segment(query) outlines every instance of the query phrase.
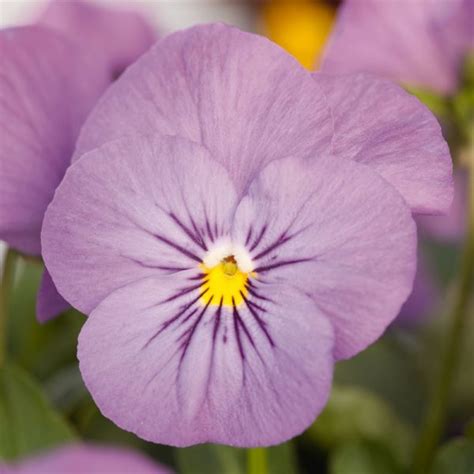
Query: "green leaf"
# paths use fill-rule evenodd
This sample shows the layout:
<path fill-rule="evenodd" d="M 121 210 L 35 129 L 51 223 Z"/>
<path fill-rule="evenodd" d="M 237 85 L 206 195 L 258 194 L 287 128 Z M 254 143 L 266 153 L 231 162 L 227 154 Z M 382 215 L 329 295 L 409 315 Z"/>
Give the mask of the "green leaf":
<path fill-rule="evenodd" d="M 391 329 L 382 339 L 351 359 L 339 362 L 336 366 L 335 379 L 335 384 L 357 386 L 367 390 L 386 400 L 403 419 L 416 426 L 421 422 L 425 400 L 421 378 L 415 363 L 419 351 L 417 341 L 412 333 L 404 333 Z"/>
<path fill-rule="evenodd" d="M 339 446 L 331 455 L 330 462 L 329 474 L 400 474 L 403 472 L 401 468 L 397 463 L 390 452 L 382 445 L 375 442 L 363 441 L 353 441 Z"/>
<path fill-rule="evenodd" d="M 448 102 L 446 97 L 440 95 L 432 91 L 425 89 L 416 88 L 411 86 L 405 86 L 405 89 L 411 94 L 415 96 L 430 109 L 433 113 L 439 117 L 446 116 L 448 112 Z"/>
<path fill-rule="evenodd" d="M 24 368 L 42 382 L 52 377 L 66 365 L 77 364 L 76 351 L 78 334 L 85 319 L 81 314 L 73 310 L 68 311 L 60 317 L 41 325 L 37 322 L 35 314 L 36 297 L 43 268 L 42 262 L 21 258 L 17 267 L 17 276 L 10 300 L 8 327 L 7 331 L 8 337 L 9 360 L 13 361 Z"/>
<path fill-rule="evenodd" d="M 474 419 L 472 419 L 467 425 L 466 427 L 465 434 L 468 438 L 474 441 Z"/>
<path fill-rule="evenodd" d="M 442 446 L 435 459 L 434 466 L 432 474 L 472 474 L 474 471 L 474 441 L 469 439 L 459 438 L 448 443 Z"/>
<path fill-rule="evenodd" d="M 232 447 L 209 444 L 206 444 L 177 450 L 177 460 L 180 474 L 222 473 L 229 474 L 246 474 L 246 450 Z M 297 474 L 296 459 L 291 443 L 287 443 L 275 447 L 267 448 L 267 459 L 268 471 L 272 474 Z"/>
<path fill-rule="evenodd" d="M 392 455 L 405 464 L 409 461 L 414 440 L 414 435 L 409 427 L 399 420 L 388 404 L 376 395 L 363 389 L 349 386 L 334 386 L 332 392 L 330 400 L 322 413 L 307 432 L 318 444 L 330 449 L 335 449 L 338 445 L 357 440 L 374 441 L 386 446 Z"/>
<path fill-rule="evenodd" d="M 39 386 L 20 368 L 11 365 L 7 365 L 0 369 L 0 458 L 13 459 L 34 453 L 74 439 L 74 434 L 66 423 L 51 407 L 44 396 Z"/>

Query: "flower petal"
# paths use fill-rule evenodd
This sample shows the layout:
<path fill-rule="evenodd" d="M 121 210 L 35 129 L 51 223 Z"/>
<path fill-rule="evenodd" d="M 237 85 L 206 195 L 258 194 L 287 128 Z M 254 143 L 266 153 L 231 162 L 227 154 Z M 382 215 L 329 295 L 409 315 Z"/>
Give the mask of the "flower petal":
<path fill-rule="evenodd" d="M 351 357 L 376 340 L 395 317 L 411 291 L 416 261 L 416 228 L 409 209 L 396 191 L 368 167 L 354 162 L 327 157 L 317 160 L 285 159 L 269 164 L 250 187 L 248 194 L 239 204 L 233 224 L 233 238 L 245 242 L 254 261 L 260 293 L 265 294 L 265 285 L 277 282 L 295 286 L 301 291 L 312 296 L 317 305 L 333 324 L 336 336 L 335 355 L 338 359 Z"/>
<path fill-rule="evenodd" d="M 364 74 L 333 76 L 314 74 L 314 78 L 325 92 L 332 109 L 334 124 L 333 152 L 338 156 L 364 163 L 372 167 L 388 181 L 397 188 L 415 213 L 431 214 L 445 212 L 449 209 L 453 196 L 452 173 L 452 162 L 448 146 L 442 135 L 440 126 L 430 111 L 417 99 L 389 81 Z"/>
<path fill-rule="evenodd" d="M 184 272 L 171 278 L 148 278 L 119 289 L 106 299 L 92 313 L 80 333 L 78 353 L 82 375 L 101 412 L 121 427 L 153 442 L 182 446 L 205 442 L 223 443 L 238 446 L 270 445 L 282 442 L 300 433 L 311 423 L 327 401 L 332 377 L 332 329 L 310 298 L 290 287 L 275 285 L 268 289 L 269 299 L 254 308 L 245 303 L 235 308 L 217 305 L 204 304 L 191 293 L 183 293 L 183 288 L 192 282 L 193 272 Z"/>
<path fill-rule="evenodd" d="M 421 234 L 425 237 L 445 243 L 457 243 L 461 241 L 467 230 L 468 214 L 468 179 L 467 172 L 462 169 L 457 169 L 453 175 L 454 181 L 454 195 L 451 207 L 445 216 L 417 216 L 417 222 Z"/>
<path fill-rule="evenodd" d="M 171 474 L 170 470 L 154 463 L 149 459 L 137 452 L 126 449 L 107 446 L 83 445 L 67 445 L 22 461 L 13 467 L 11 472 L 17 474 L 58 474 L 62 473 L 75 474 L 137 473 L 142 474 Z"/>
<path fill-rule="evenodd" d="M 110 77 L 116 77 L 150 47 L 156 41 L 156 36 L 151 25 L 137 12 L 106 8 L 81 0 L 51 0 L 39 19 L 38 23 L 58 30 L 81 44 L 85 50 L 93 51 L 103 56 L 102 60 L 107 64 Z"/>
<path fill-rule="evenodd" d="M 400 326 L 414 326 L 426 320 L 427 316 L 432 315 L 433 310 L 439 302 L 440 292 L 434 280 L 432 272 L 431 272 L 426 258 L 420 250 L 418 253 L 418 263 L 412 292 L 407 300 L 404 304 L 394 323 Z"/>
<path fill-rule="evenodd" d="M 80 137 L 76 157 L 105 142 L 132 132 L 149 133 L 158 132 L 168 135 L 178 135 L 202 144 L 208 148 L 214 158 L 228 169 L 239 191 L 243 190 L 256 171 L 271 160 L 294 154 L 299 156 L 318 155 L 329 149 L 332 135 L 332 122 L 324 95 L 309 73 L 300 67 L 292 57 L 266 39 L 225 25 L 216 24 L 196 27 L 172 34 L 160 41 L 131 67 L 109 89 L 87 122 Z"/>
<path fill-rule="evenodd" d="M 37 296 L 36 309 L 37 318 L 40 323 L 44 323 L 57 316 L 69 308 L 69 304 L 64 299 L 58 292 L 47 269 L 45 269 L 42 276 L 40 285 Z"/>
<path fill-rule="evenodd" d="M 197 267 L 202 261 L 209 244 L 227 232 L 236 200 L 234 187 L 225 170 L 200 145 L 175 137 L 154 136 L 131 137 L 109 143 L 93 151 L 70 167 L 46 214 L 42 234 L 43 258 L 61 294 L 74 306 L 87 314 L 105 297 L 117 288 L 136 280 L 159 273 L 169 275 L 190 267 Z"/>
<path fill-rule="evenodd" d="M 0 160 L 0 238 L 13 247 L 23 252 L 35 255 L 40 254 L 40 229 L 45 210 L 71 159 L 76 138 L 83 121 L 107 83 L 106 71 L 78 49 L 64 37 L 48 29 L 37 27 L 18 27 L 0 32 L 0 135 L 1 139 Z M 84 80 L 85 71 L 89 79 Z"/>
<path fill-rule="evenodd" d="M 463 56 L 472 44 L 472 0 L 439 0 L 406 2 L 401 9 L 399 2 L 381 2 L 377 0 L 347 0 L 342 7 L 324 57 L 322 71 L 330 73 L 371 72 L 403 83 L 420 87 L 426 87 L 444 93 L 452 92 L 456 88 L 459 70 Z"/>

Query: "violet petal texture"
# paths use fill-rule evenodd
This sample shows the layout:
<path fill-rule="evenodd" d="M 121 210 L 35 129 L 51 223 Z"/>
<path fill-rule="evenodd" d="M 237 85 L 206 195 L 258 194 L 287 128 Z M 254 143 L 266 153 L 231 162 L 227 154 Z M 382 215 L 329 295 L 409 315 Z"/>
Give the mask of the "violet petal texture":
<path fill-rule="evenodd" d="M 214 24 L 195 27 L 171 34 L 160 41 L 124 73 L 109 89 L 91 115 L 80 136 L 75 157 L 106 142 L 134 132 L 177 135 L 204 145 L 212 154 L 215 159 L 225 166 L 236 184 L 239 193 L 243 191 L 256 171 L 272 160 L 294 154 L 298 156 L 317 156 L 329 150 L 332 136 L 332 120 L 323 93 L 307 71 L 300 67 L 296 60 L 267 39 L 220 24 Z"/>
<path fill-rule="evenodd" d="M 326 95 L 333 114 L 334 124 L 333 152 L 336 156 L 357 161 L 371 167 L 395 187 L 405 199 L 415 214 L 436 214 L 445 213 L 449 210 L 453 197 L 452 162 L 448 146 L 442 134 L 440 126 L 433 114 L 416 98 L 392 82 L 366 74 L 355 74 L 332 76 L 316 72 L 313 76 Z"/>

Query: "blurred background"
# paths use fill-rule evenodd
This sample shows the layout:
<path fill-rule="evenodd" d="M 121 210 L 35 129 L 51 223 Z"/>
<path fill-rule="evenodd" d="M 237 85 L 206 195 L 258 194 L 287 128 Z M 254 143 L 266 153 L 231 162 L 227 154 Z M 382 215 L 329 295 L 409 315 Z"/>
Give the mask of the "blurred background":
<path fill-rule="evenodd" d="M 268 452 L 268 473 L 388 474 L 408 472 L 417 434 L 437 375 L 445 337 L 450 325 L 449 312 L 461 256 L 467 217 L 467 181 L 462 162 L 472 158 L 472 146 L 458 136 L 472 134 L 473 70 L 466 72 L 456 91 L 449 94 L 440 94 L 421 88 L 409 88 L 437 114 L 450 145 L 456 160 L 456 198 L 451 214 L 435 222 L 428 219 L 419 223 L 420 245 L 419 270 L 412 297 L 383 338 L 353 359 L 338 363 L 330 402 L 315 424 L 299 437 Z M 13 291 L 9 304 L 8 352 L 26 380 L 11 393 L 0 393 L 0 452 L 9 459 L 19 459 L 74 439 L 133 448 L 183 474 L 227 473 L 236 474 L 247 472 L 244 450 L 212 445 L 178 449 L 148 443 L 120 429 L 101 415 L 82 382 L 76 358 L 76 340 L 85 317 L 72 310 L 41 327 L 35 320 L 35 299 L 43 264 L 35 259 L 21 258 L 15 272 Z M 221 21 L 267 36 L 290 52 L 308 69 L 317 69 L 341 1 L 236 1 L 174 0 L 121 2 L 117 0 L 100 1 L 109 7 L 127 6 L 141 12 L 154 25 L 161 35 L 199 23 Z M 443 435 L 443 446 L 436 455 L 434 474 L 474 474 L 474 306 L 470 306 L 463 330 L 464 339 L 449 401 L 447 427 Z M 39 0 L 0 0 L 0 28 L 32 22 L 46 3 Z M 2 425 L 2 410 L 17 410 L 18 436 L 21 440 L 14 446 L 6 437 L 13 436 Z M 400 0 L 396 5 L 403 10 L 410 0 Z M 61 417 L 61 426 L 51 420 L 53 414 Z M 30 431 L 30 436 L 23 436 L 22 431 Z"/>

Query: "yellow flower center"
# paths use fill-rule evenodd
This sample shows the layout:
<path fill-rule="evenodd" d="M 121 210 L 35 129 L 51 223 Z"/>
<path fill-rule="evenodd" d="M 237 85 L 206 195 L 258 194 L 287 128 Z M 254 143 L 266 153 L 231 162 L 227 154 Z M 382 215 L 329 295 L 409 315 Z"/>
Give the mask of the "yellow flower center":
<path fill-rule="evenodd" d="M 248 293 L 247 282 L 252 273 L 245 273 L 240 270 L 234 256 L 231 255 L 222 259 L 218 264 L 210 268 L 201 263 L 200 267 L 204 274 L 203 281 L 199 291 L 203 294 L 201 298 L 202 303 L 206 305 L 208 304 L 218 306 L 222 303 L 223 306 L 238 306 L 243 302 Z"/>

